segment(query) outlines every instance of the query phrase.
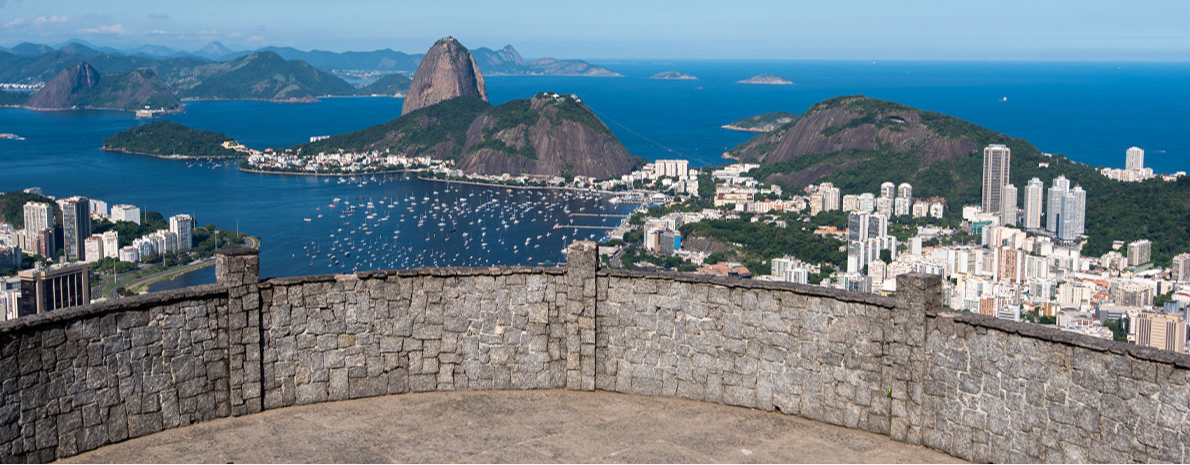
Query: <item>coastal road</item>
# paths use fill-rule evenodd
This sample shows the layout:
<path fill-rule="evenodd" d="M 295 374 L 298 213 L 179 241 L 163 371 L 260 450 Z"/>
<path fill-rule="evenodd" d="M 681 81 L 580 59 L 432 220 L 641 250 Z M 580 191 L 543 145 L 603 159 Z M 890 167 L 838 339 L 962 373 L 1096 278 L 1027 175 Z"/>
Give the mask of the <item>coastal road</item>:
<path fill-rule="evenodd" d="M 140 278 L 121 286 L 113 287 L 104 297 L 111 299 L 117 298 L 116 290 L 120 287 L 128 289 L 132 289 L 144 283 L 153 281 L 166 275 L 180 275 L 198 270 L 214 264 L 214 257 L 196 261 L 181 267 L 170 268 Z M 260 245 L 259 239 L 249 236 L 245 238 L 246 246 L 253 248 L 258 249 Z M 108 283 L 115 279 L 119 279 L 122 275 L 107 279 L 100 283 L 99 288 L 101 290 Z"/>

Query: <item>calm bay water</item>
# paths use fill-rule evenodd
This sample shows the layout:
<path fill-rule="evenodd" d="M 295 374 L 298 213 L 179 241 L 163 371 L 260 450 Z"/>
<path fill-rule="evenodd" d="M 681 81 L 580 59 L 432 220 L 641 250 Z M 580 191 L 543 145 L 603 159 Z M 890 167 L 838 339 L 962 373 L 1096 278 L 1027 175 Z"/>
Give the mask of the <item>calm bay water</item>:
<path fill-rule="evenodd" d="M 594 230 L 551 230 L 555 223 L 595 224 L 607 220 L 565 214 L 631 208 L 552 192 L 519 191 L 428 182 L 397 175 L 339 183 L 338 179 L 247 174 L 230 164 L 190 163 L 98 151 L 104 138 L 139 123 L 128 114 L 113 112 L 40 112 L 0 108 L 0 131 L 25 136 L 25 141 L 0 140 L 0 190 L 40 186 L 55 197 L 77 194 L 165 213 L 192 213 L 201 224 L 211 223 L 263 237 L 262 274 L 275 276 L 428 265 L 522 264 L 562 260 L 564 243 Z M 718 128 L 737 118 L 770 111 L 801 112 L 817 101 L 839 95 L 862 94 L 949 114 L 1031 141 L 1044 151 L 1062 153 L 1089 164 L 1121 167 L 1125 148 L 1136 145 L 1147 149 L 1147 164 L 1159 172 L 1190 170 L 1190 142 L 1182 126 L 1190 107 L 1190 65 L 1181 64 L 720 61 L 605 62 L 625 78 L 529 77 L 486 77 L 492 103 L 527 97 L 544 90 L 579 94 L 633 153 L 649 159 L 683 157 L 701 165 L 722 163 L 721 152 L 753 136 Z M 310 104 L 251 102 L 195 102 L 169 119 L 198 128 L 223 132 L 255 148 L 290 146 L 317 135 L 338 134 L 387 121 L 400 115 L 401 98 L 333 98 Z M 354 203 L 374 201 L 378 215 L 367 221 L 366 206 L 350 218 L 328 208 L 335 196 Z M 782 75 L 796 82 L 794 86 L 748 86 L 734 81 L 765 72 Z M 650 74 L 673 69 L 700 77 L 694 81 L 649 80 Z M 214 273 L 209 269 L 163 286 L 209 282 Z M 499 240 L 479 241 L 498 232 Z"/>

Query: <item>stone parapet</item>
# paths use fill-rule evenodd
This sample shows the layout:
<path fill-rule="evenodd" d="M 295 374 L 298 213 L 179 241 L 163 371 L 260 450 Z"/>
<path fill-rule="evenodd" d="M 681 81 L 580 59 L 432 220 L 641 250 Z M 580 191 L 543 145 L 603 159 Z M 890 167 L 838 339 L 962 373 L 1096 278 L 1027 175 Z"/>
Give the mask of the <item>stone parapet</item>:
<path fill-rule="evenodd" d="M 260 280 L 259 259 L 254 249 L 221 250 L 216 259 L 217 284 L 122 299 L 0 323 L 0 457 L 6 461 L 49 461 L 163 429 L 294 405 L 422 391 L 521 389 L 600 390 L 689 399 L 782 412 L 888 436 L 975 461 L 1187 461 L 1190 446 L 1190 357 L 1056 330 L 942 309 L 940 277 L 915 274 L 898 276 L 896 298 L 791 284 L 685 274 L 598 270 L 595 244 L 581 241 L 568 249 L 566 266 L 553 268 L 509 267 L 390 270 Z"/>

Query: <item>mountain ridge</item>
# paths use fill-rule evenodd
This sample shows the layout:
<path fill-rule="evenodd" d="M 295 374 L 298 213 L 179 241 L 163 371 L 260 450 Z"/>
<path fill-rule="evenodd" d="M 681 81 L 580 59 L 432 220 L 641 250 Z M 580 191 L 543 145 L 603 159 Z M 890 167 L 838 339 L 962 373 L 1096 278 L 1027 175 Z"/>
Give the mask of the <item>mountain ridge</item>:
<path fill-rule="evenodd" d="M 86 62 L 80 62 L 73 67 L 63 70 L 42 88 L 27 99 L 23 106 L 30 109 L 47 110 L 62 110 L 78 108 L 87 109 L 107 109 L 133 111 L 148 107 L 173 111 L 181 109 L 181 104 L 151 70 L 143 69 L 126 73 L 102 75 Z"/>

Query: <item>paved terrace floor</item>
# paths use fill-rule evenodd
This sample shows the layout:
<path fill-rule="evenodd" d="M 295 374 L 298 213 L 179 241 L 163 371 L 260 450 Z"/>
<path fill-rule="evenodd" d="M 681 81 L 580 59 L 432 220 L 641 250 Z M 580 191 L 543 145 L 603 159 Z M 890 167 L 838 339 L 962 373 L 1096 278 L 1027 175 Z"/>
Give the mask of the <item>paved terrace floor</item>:
<path fill-rule="evenodd" d="M 109 446 L 64 460 L 68 462 L 192 462 L 200 463 L 341 462 L 783 462 L 791 463 L 822 462 L 934 463 L 955 462 L 956 458 L 927 449 L 894 442 L 886 437 L 776 413 L 697 402 L 597 392 L 555 391 L 466 392 L 409 394 L 278 409 L 240 418 L 227 418 L 171 430 Z"/>

